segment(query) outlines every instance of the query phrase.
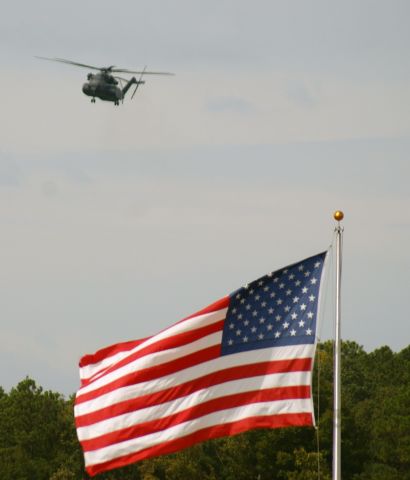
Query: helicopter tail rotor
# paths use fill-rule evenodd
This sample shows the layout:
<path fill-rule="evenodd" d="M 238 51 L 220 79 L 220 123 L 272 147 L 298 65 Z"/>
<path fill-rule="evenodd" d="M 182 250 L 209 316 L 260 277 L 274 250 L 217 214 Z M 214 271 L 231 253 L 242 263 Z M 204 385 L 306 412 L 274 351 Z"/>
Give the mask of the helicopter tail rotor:
<path fill-rule="evenodd" d="M 142 79 L 144 74 L 147 67 L 148 66 L 144 66 L 144 68 L 140 75 L 139 79 L 137 81 L 136 86 L 133 93 L 131 97 L 132 100 L 140 84 L 144 84 L 146 82 L 142 81 Z"/>

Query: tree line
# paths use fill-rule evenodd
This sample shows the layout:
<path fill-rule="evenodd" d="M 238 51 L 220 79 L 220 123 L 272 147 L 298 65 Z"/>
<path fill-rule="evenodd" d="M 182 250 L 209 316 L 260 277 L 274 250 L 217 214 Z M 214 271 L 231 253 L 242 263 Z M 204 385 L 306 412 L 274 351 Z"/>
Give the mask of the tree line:
<path fill-rule="evenodd" d="M 237 436 L 223 438 L 202 443 L 175 454 L 149 459 L 130 466 L 97 475 L 96 480 L 273 480 L 311 480 L 315 479 L 330 480 L 332 455 L 333 355 L 332 342 L 324 342 L 317 347 L 313 387 L 317 428 L 258 429 Z M 369 353 L 355 342 L 345 341 L 342 345 L 342 471 L 344 480 L 410 480 L 410 346 L 397 353 L 386 346 Z M 31 378 L 26 378 L 8 392 L 0 386 L 0 480 L 76 480 L 89 478 L 84 471 L 82 452 L 76 437 L 73 414 L 74 395 L 67 399 L 58 392 L 46 391 Z"/>

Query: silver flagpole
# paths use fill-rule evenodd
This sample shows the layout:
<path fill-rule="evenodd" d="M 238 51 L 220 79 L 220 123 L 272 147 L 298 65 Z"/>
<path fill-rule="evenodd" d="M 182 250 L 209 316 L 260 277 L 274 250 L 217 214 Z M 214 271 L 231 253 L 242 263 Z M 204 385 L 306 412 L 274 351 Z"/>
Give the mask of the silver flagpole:
<path fill-rule="evenodd" d="M 334 352 L 334 400 L 333 423 L 333 453 L 332 480 L 341 480 L 341 385 L 340 381 L 341 361 L 341 305 L 340 301 L 341 285 L 341 273 L 342 267 L 341 263 L 342 257 L 342 241 L 343 227 L 340 226 L 340 222 L 344 217 L 343 211 L 336 211 L 333 218 L 339 223 L 335 229 L 336 235 L 336 310 L 335 329 Z"/>

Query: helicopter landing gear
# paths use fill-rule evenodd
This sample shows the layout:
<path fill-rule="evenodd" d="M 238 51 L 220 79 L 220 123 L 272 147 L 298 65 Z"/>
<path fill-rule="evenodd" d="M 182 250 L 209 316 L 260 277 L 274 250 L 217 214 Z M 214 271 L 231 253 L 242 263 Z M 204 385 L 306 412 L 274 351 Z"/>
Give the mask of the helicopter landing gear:
<path fill-rule="evenodd" d="M 95 103 L 96 102 L 95 98 L 92 98 L 91 101 L 91 103 Z"/>

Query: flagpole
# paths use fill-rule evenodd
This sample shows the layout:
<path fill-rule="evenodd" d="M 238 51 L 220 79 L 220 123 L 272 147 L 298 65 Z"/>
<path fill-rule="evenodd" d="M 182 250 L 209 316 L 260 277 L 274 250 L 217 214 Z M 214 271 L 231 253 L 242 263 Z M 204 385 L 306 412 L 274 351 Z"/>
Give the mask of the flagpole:
<path fill-rule="evenodd" d="M 344 217 L 343 211 L 335 211 L 334 218 L 338 223 L 335 229 L 336 237 L 336 308 L 335 329 L 334 352 L 334 387 L 333 430 L 333 453 L 332 480 L 341 480 L 341 384 L 340 380 L 341 364 L 341 307 L 340 298 L 341 294 L 342 248 L 342 241 L 343 227 L 340 226 L 340 222 Z"/>

